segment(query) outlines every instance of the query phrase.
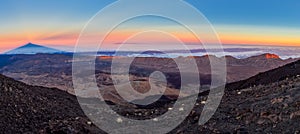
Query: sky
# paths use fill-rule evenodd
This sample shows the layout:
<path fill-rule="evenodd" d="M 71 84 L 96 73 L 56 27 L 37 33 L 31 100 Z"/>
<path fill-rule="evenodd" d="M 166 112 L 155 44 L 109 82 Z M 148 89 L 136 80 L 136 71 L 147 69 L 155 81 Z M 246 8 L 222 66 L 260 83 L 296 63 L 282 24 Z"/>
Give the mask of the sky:
<path fill-rule="evenodd" d="M 4 52 L 30 42 L 58 48 L 72 50 L 76 43 L 81 31 L 89 20 L 99 11 L 115 1 L 113 0 L 90 0 L 86 1 L 80 0 L 42 0 L 0 0 L 0 52 Z M 285 1 L 279 0 L 265 1 L 259 0 L 228 0 L 224 1 L 200 0 L 185 0 L 190 4 L 203 13 L 215 29 L 221 41 L 224 45 L 253 46 L 261 45 L 274 46 L 300 46 L 300 0 L 294 0 Z M 174 22 L 161 18 L 147 16 L 134 19 L 132 21 L 124 23 L 109 35 L 107 39 L 107 49 L 114 49 L 116 44 L 126 42 L 134 47 L 140 47 L 144 45 L 158 46 L 162 47 L 171 48 L 175 40 L 168 34 L 157 33 L 156 31 L 142 33 L 133 38 L 132 34 L 146 27 L 150 27 L 162 29 L 181 39 L 188 44 L 196 44 L 196 40 L 194 36 L 178 26 Z M 119 9 L 106 16 L 109 17 L 116 17 L 127 11 L 124 9 Z M 179 9 L 171 12 L 185 12 Z M 161 5 L 167 4 L 164 0 Z M 199 22 L 192 22 L 196 24 Z"/>

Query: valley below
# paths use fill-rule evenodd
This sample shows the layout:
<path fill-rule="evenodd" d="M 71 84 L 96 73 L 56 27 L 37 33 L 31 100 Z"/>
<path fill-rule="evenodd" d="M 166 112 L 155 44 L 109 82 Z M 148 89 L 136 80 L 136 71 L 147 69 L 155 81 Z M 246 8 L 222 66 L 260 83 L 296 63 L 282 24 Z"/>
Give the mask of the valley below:
<path fill-rule="evenodd" d="M 72 79 L 72 64 L 73 56 L 70 54 L 36 54 L 34 55 L 2 55 L 0 58 L 3 61 L 0 67 L 0 71 L 2 74 L 30 85 L 40 86 L 52 88 L 57 88 L 68 92 L 75 95 Z M 165 94 L 167 96 L 171 96 L 170 98 L 174 98 L 173 96 L 178 96 L 181 85 L 181 79 L 180 72 L 177 65 L 173 59 L 149 57 L 139 57 L 134 59 L 130 66 L 129 75 L 129 81 L 132 86 L 133 84 L 134 89 L 140 92 L 146 92 L 150 89 L 149 80 L 149 75 L 155 71 L 161 71 L 166 77 L 167 82 L 166 84 L 167 88 Z M 298 59 L 291 59 L 281 60 L 278 56 L 271 54 L 262 54 L 264 55 L 255 56 L 244 59 L 239 59 L 229 56 L 223 57 L 226 61 L 227 74 L 226 78 L 226 82 L 229 83 L 235 82 L 246 79 L 259 73 L 264 72 L 279 67 L 297 60 Z M 121 66 L 121 62 L 127 62 L 128 58 L 122 57 L 99 56 L 95 61 L 95 75 L 98 87 L 104 100 L 111 101 L 115 103 L 123 103 L 123 99 L 118 94 L 115 89 L 114 84 L 115 84 L 111 76 L 111 63 L 115 57 Z M 215 75 L 217 76 L 220 74 L 212 74 L 210 64 L 210 60 L 219 61 L 223 59 L 213 56 L 203 56 L 201 57 L 178 57 L 177 59 L 188 62 L 192 58 L 195 60 L 198 67 L 201 88 L 201 92 L 209 89 L 211 81 L 211 75 Z M 99 91 L 95 91 L 91 92 L 85 92 L 84 95 L 76 94 L 83 97 L 96 97 Z M 182 91 L 185 96 L 196 94 L 188 90 Z M 132 93 L 127 93 L 128 98 L 135 98 L 139 96 L 130 96 Z M 124 77 L 121 75 L 114 75 L 117 77 Z M 145 98 L 137 98 L 141 100 Z"/>
<path fill-rule="evenodd" d="M 69 60 L 70 56 L 65 56 L 64 64 L 54 64 L 56 60 L 41 60 L 31 60 L 28 61 L 37 63 L 26 66 L 26 60 L 19 61 L 13 58 L 16 61 L 1 67 L 9 76 L 14 76 L 14 79 L 8 78 L 4 76 L 0 76 L 0 102 L 2 109 L 1 115 L 0 130 L 10 133 L 24 133 L 28 132 L 39 133 L 106 133 L 97 127 L 87 116 L 102 120 L 106 119 L 102 112 L 113 110 L 125 118 L 139 120 L 149 119 L 154 123 L 163 120 L 173 119 L 178 116 L 187 109 L 188 103 L 185 101 L 192 96 L 187 95 L 181 99 L 171 98 L 178 93 L 175 82 L 168 83 L 168 89 L 163 96 L 156 102 L 147 106 L 127 104 L 117 97 L 114 90 L 110 88 L 112 83 L 105 67 L 109 65 L 110 61 L 102 61 L 96 64 L 103 67 L 96 75 L 99 87 L 104 86 L 108 89 L 106 95 L 105 102 L 95 98 L 82 98 L 78 96 L 82 101 L 80 106 L 75 96 L 71 94 L 71 73 L 66 64 L 70 65 Z M 300 111 L 300 91 L 300 65 L 299 61 L 294 62 L 284 65 L 286 61 L 275 59 L 264 59 L 263 63 L 270 63 L 269 71 L 263 72 L 246 79 L 227 84 L 225 92 L 219 107 L 210 120 L 203 125 L 198 125 L 198 121 L 210 91 L 205 89 L 198 95 L 195 105 L 185 120 L 169 133 L 195 133 L 195 132 L 208 133 L 299 133 Z M 109 131 L 115 133 L 127 132 L 130 133 L 145 133 L 150 131 L 142 127 L 116 117 L 111 118 L 108 125 L 131 124 L 130 126 L 122 127 Z M 148 77 L 131 73 L 130 78 L 133 83 L 138 81 L 142 84 L 134 87 L 142 93 L 148 88 Z M 161 119 L 157 118 L 168 111 L 174 111 L 174 113 Z M 137 66 L 142 66 L 145 61 L 140 61 L 140 58 L 133 64 Z M 16 70 L 21 67 L 31 71 L 21 73 Z M 155 128 L 156 132 L 164 131 L 164 126 Z M 178 109 L 172 107 L 176 101 L 181 105 Z M 66 88 L 62 90 L 58 89 L 58 85 L 64 85 Z M 93 112 L 86 113 L 80 108 L 83 108 Z M 282 64 L 276 66 L 272 66 L 274 62 Z M 68 87 L 64 84 L 69 80 L 70 84 Z M 26 84 L 13 79 L 24 81 L 27 80 Z M 48 85 L 53 88 L 41 87 Z M 159 62 L 149 62 L 160 64 Z M 59 81 L 64 81 L 61 83 L 56 83 Z M 40 86 L 30 86 L 35 84 Z M 44 83 L 38 83 L 44 80 Z M 107 103 L 110 107 L 107 109 Z M 267 64 L 263 64 L 265 68 Z M 8 69 L 16 69 L 13 71 Z M 171 69 L 166 71 L 171 72 Z M 256 60 L 257 63 L 261 62 Z"/>

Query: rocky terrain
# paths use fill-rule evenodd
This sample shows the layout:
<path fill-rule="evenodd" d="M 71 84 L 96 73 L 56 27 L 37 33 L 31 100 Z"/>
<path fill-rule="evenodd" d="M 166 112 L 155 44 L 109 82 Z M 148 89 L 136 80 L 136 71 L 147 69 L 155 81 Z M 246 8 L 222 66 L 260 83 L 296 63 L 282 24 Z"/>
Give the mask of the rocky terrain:
<path fill-rule="evenodd" d="M 216 112 L 213 116 L 205 125 L 201 126 L 198 125 L 198 120 L 207 98 L 208 92 L 204 92 L 199 95 L 197 103 L 185 121 L 170 133 L 226 133 L 299 133 L 300 131 L 299 125 L 300 121 L 300 71 L 300 61 L 263 73 L 243 81 L 237 82 L 232 84 L 228 84 L 222 100 Z M 168 110 L 172 102 L 161 106 L 159 111 L 161 111 L 158 115 Z M 246 83 L 251 83 L 256 86 L 245 86 L 241 89 L 235 85 L 242 85 Z M 180 114 L 180 109 L 172 109 L 178 111 Z M 267 79 L 271 79 L 273 81 L 266 81 Z M 181 102 L 185 100 L 177 100 Z M 265 81 L 259 81 L 264 79 Z M 253 81 L 254 79 L 258 81 Z"/>
<path fill-rule="evenodd" d="M 98 128 L 91 124 L 88 118 L 86 118 L 77 101 L 76 97 L 64 91 L 57 89 L 53 89 L 35 86 L 30 86 L 7 77 L 0 75 L 0 117 L 1 115 L 0 124 L 0 131 L 7 133 L 62 133 L 60 132 L 69 133 L 95 133 L 102 132 Z"/>
<path fill-rule="evenodd" d="M 255 87 L 242 89 L 231 91 L 226 91 L 221 103 L 213 117 L 203 126 L 198 126 L 197 121 L 204 105 L 196 106 L 184 123 L 183 123 L 170 133 L 193 133 L 197 132 L 208 133 L 299 133 L 300 131 L 299 125 L 300 121 L 300 98 L 299 100 L 300 92 L 300 77 L 290 77 L 288 79 L 265 85 L 260 85 Z M 197 104 L 201 104 L 200 100 Z M 203 97 L 205 101 L 205 97 Z"/>
<path fill-rule="evenodd" d="M 199 126 L 198 121 L 202 109 L 206 102 L 208 91 L 203 92 L 199 94 L 198 100 L 193 109 L 183 123 L 169 133 L 299 133 L 300 113 L 300 61 L 278 68 L 255 76 L 246 80 L 227 85 L 225 94 L 219 107 L 214 115 L 205 125 Z M 0 131 L 10 133 L 105 133 L 97 128 L 83 113 L 77 101 L 75 96 L 71 95 L 64 91 L 59 90 L 27 85 L 1 75 L 0 78 L 0 105 L 1 108 Z M 171 109 L 174 101 L 166 98 L 161 98 L 161 100 L 148 106 L 121 105 L 117 105 L 111 102 L 107 102 L 114 111 L 128 118 L 143 120 L 151 118 L 154 123 L 160 121 L 155 118 L 170 110 L 176 110 L 178 114 L 186 109 L 185 99 L 177 100 L 183 105 L 178 109 Z M 89 106 L 94 109 L 100 108 L 105 111 L 104 103 L 92 99 L 92 101 L 99 102 L 96 107 Z M 147 131 L 138 126 L 135 126 L 135 132 L 142 133 Z M 125 123 L 121 120 L 111 118 L 116 123 Z M 120 128 L 114 132 L 127 130 L 125 128 Z M 165 118 L 171 118 L 177 114 Z M 102 113 L 95 113 L 100 115 Z"/>
<path fill-rule="evenodd" d="M 300 109 L 299 107 L 300 101 L 299 97 L 300 93 L 300 76 L 299 78 L 300 71 L 299 64 L 300 66 L 300 61 L 295 62 L 287 65 L 255 76 L 246 80 L 230 84 L 227 85 L 226 92 L 224 97 L 218 110 L 212 119 L 206 124 L 213 124 L 210 129 L 217 130 L 220 132 L 238 132 L 261 133 L 299 133 L 300 129 L 298 125 L 300 121 Z M 247 87 L 247 83 L 251 83 Z"/>

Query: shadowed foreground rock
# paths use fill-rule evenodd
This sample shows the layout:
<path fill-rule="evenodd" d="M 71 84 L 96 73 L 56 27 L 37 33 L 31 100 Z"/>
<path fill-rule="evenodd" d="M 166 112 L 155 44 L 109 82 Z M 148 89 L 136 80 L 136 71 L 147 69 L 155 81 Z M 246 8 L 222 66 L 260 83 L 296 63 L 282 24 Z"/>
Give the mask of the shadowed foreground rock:
<path fill-rule="evenodd" d="M 58 89 L 53 89 L 38 87 L 29 86 L 25 84 L 6 77 L 0 75 L 0 132 L 9 133 L 24 133 L 28 132 L 35 133 L 56 133 L 60 132 L 69 133 L 97 133 L 102 132 L 98 128 L 90 124 L 88 120 L 83 113 L 77 101 L 76 97 Z"/>

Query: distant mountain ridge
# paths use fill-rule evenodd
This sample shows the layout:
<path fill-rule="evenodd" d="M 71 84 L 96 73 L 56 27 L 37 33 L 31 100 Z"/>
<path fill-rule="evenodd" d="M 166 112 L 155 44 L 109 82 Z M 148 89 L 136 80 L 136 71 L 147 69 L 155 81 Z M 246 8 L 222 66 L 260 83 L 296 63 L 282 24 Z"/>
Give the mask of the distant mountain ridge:
<path fill-rule="evenodd" d="M 29 44 L 26 44 L 22 46 L 9 51 L 4 53 L 5 54 L 9 55 L 22 54 L 32 54 L 45 53 L 49 54 L 60 53 L 65 53 L 67 52 L 56 49 L 52 48 L 39 45 L 31 43 L 27 43 Z"/>
<path fill-rule="evenodd" d="M 162 52 L 160 51 L 147 50 L 143 51 L 120 51 L 110 50 L 88 51 L 83 51 L 75 52 L 80 54 L 89 55 L 106 56 L 129 57 L 148 57 L 167 58 L 190 57 L 199 57 L 207 55 L 206 49 L 191 49 L 190 51 L 180 50 L 167 50 Z M 286 53 L 286 50 L 284 49 L 264 50 L 257 49 L 253 48 L 224 48 L 222 49 L 212 49 L 215 53 L 208 55 L 213 55 L 217 57 L 227 56 L 231 56 L 235 59 L 244 59 L 252 57 L 263 59 L 282 59 L 284 60 L 292 58 L 299 58 L 298 49 L 293 49 L 289 51 L 295 50 L 291 53 Z M 30 54 L 62 54 L 60 53 L 67 54 L 72 54 L 74 53 L 72 49 L 66 50 L 65 46 L 60 49 L 56 49 L 37 44 L 29 43 L 22 46 L 6 52 L 1 54 L 7 55 Z M 220 52 L 225 52 L 221 55 Z M 299 50 L 300 53 L 300 47 Z"/>

